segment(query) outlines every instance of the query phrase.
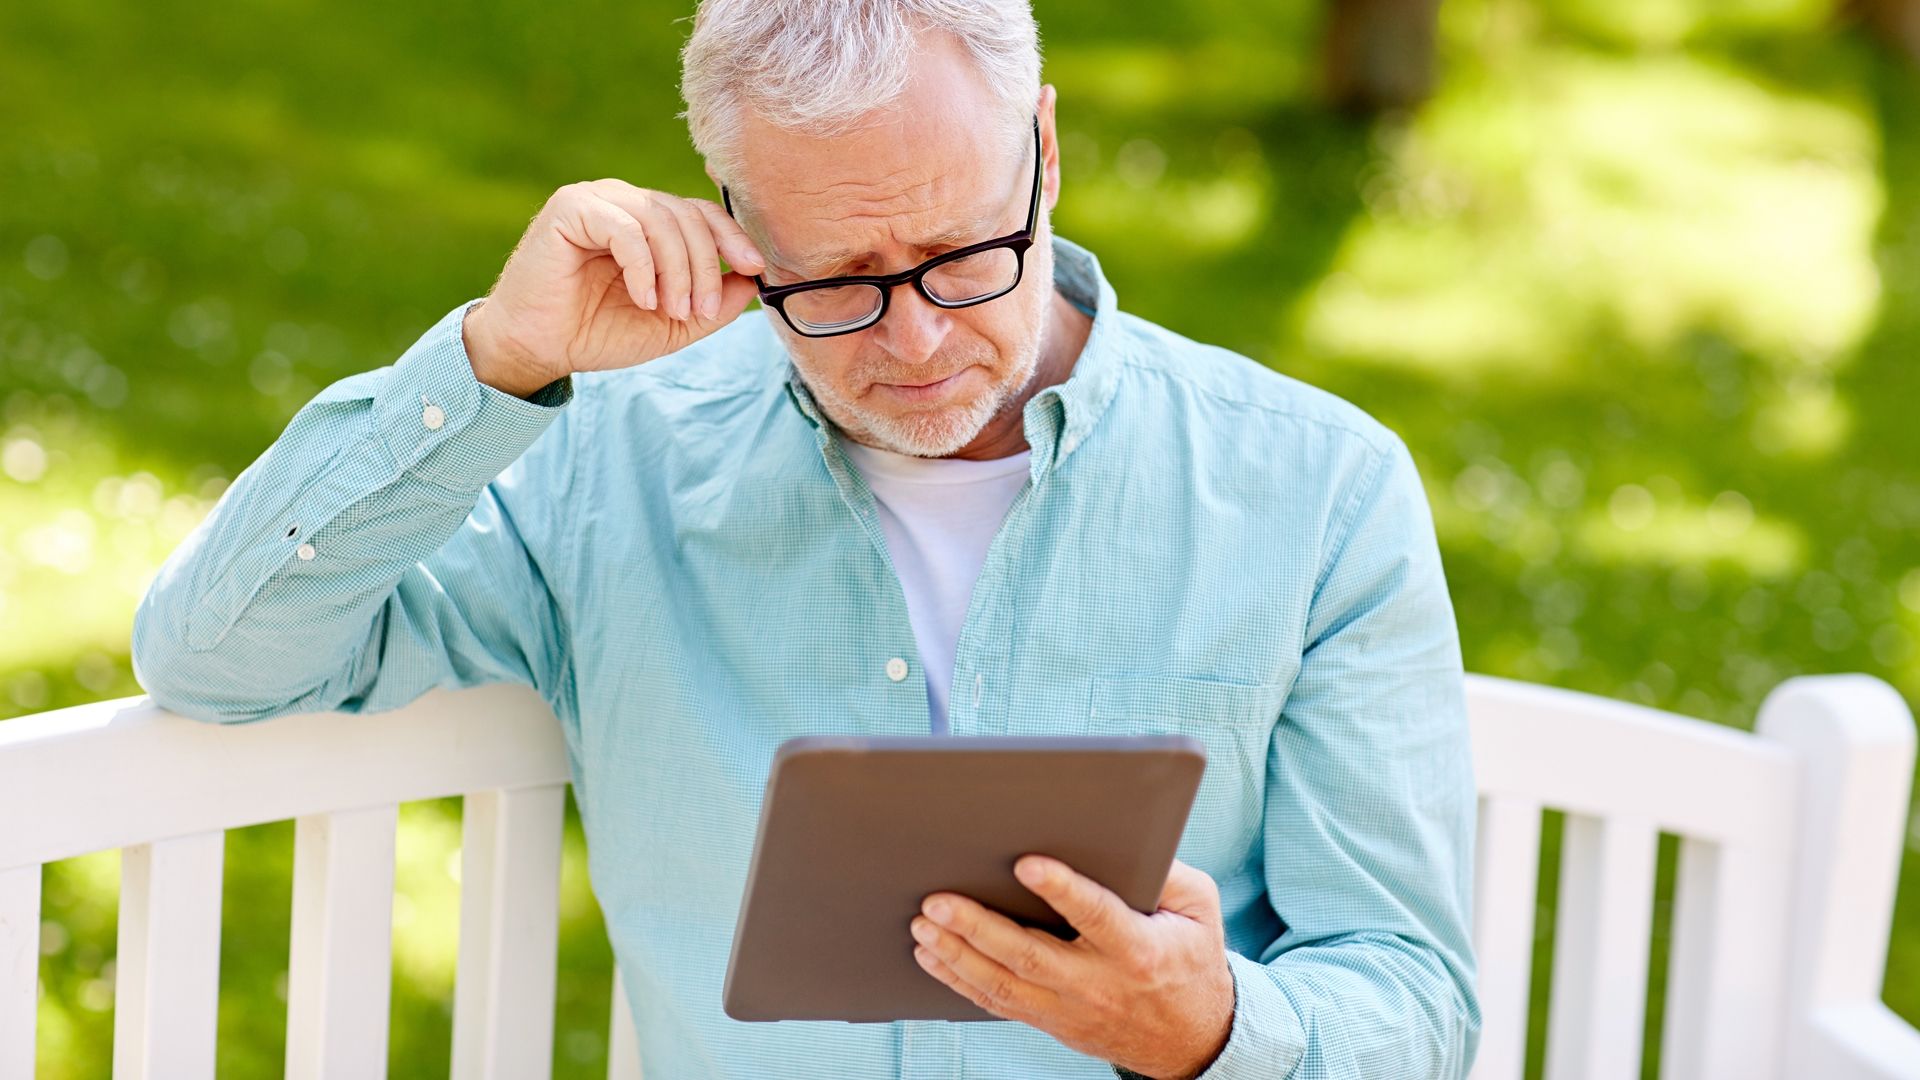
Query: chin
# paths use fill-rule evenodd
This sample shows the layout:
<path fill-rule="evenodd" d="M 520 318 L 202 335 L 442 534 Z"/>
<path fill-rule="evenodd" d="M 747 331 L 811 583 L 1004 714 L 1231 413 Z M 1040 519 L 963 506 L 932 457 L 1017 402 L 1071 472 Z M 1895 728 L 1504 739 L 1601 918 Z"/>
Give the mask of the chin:
<path fill-rule="evenodd" d="M 973 441 L 984 427 L 991 414 L 980 415 L 983 410 L 976 405 L 951 407 L 929 412 L 920 412 L 888 417 L 864 417 L 862 434 L 879 446 L 900 453 L 925 457 L 945 457 L 957 452 Z"/>
<path fill-rule="evenodd" d="M 1010 396 L 1005 385 L 988 387 L 972 399 L 938 407 L 885 412 L 871 409 L 853 410 L 857 427 L 852 429 L 862 440 L 895 452 L 925 457 L 943 457 L 956 453 L 975 440 L 999 412 Z"/>

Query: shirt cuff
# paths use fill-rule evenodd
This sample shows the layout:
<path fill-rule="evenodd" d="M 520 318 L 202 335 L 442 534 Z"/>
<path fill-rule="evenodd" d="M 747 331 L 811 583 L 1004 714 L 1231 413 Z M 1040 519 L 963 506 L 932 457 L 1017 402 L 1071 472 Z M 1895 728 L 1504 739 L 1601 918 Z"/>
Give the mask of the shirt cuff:
<path fill-rule="evenodd" d="M 1273 979 L 1270 968 L 1229 949 L 1227 958 L 1234 982 L 1235 998 L 1233 1018 L 1228 1039 L 1218 1056 L 1194 1080 L 1270 1080 L 1291 1075 L 1305 1051 L 1305 1031 L 1290 1000 Z M 1116 1065 L 1112 1066 L 1119 1080 L 1150 1080 L 1154 1079 Z"/>
<path fill-rule="evenodd" d="M 417 340 L 394 365 L 373 400 L 373 430 L 397 467 L 452 491 L 478 491 L 514 462 L 540 435 L 574 396 L 571 376 L 556 380 L 524 399 L 479 382 L 465 347 L 462 326 L 467 311 L 481 300 L 477 298 L 457 306 Z"/>

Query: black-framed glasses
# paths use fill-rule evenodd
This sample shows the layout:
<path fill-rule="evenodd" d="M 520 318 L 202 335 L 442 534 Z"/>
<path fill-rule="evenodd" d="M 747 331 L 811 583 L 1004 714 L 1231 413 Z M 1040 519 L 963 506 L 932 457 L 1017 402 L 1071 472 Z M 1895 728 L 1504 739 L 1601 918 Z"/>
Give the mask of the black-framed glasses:
<path fill-rule="evenodd" d="M 885 316 L 894 287 L 909 283 L 929 302 L 941 308 L 954 309 L 982 303 L 1010 293 L 1021 281 L 1025 254 L 1033 242 L 1041 193 L 1042 161 L 1037 115 L 1033 125 L 1035 160 L 1031 201 L 1025 227 L 1018 232 L 944 253 L 896 274 L 838 276 L 769 287 L 758 274 L 754 278 L 763 305 L 776 310 L 795 332 L 807 337 L 825 337 L 856 332 L 876 323 Z M 722 186 L 723 203 L 731 216 L 730 194 Z"/>

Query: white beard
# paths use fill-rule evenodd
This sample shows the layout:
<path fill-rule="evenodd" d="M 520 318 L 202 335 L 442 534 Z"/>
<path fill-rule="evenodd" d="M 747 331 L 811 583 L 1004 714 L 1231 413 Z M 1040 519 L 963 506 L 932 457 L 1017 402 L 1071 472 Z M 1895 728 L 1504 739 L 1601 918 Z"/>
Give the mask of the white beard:
<path fill-rule="evenodd" d="M 826 416 L 857 442 L 898 453 L 924 457 L 949 457 L 974 440 L 982 430 L 1025 391 L 1035 375 L 1043 335 L 1036 334 L 1003 378 L 972 401 L 933 409 L 911 411 L 903 414 L 887 414 L 864 409 L 831 388 L 806 379 L 797 364 L 793 366 Z"/>

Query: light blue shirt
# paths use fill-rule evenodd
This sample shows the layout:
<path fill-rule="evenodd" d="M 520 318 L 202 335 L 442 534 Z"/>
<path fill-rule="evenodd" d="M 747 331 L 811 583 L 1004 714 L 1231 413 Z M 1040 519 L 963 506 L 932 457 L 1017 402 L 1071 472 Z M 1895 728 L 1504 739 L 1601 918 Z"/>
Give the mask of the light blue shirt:
<path fill-rule="evenodd" d="M 430 689 L 515 680 L 536 687 L 562 723 L 596 891 L 631 998 L 645 1072 L 652 1078 L 883 1077 L 929 1080 L 1113 1078 L 1115 1069 L 1016 1022 L 740 1023 L 723 1014 L 721 992 L 770 760 L 783 739 L 811 733 L 927 734 L 930 723 L 923 669 L 870 491 L 848 461 L 759 310 L 681 352 L 632 369 L 576 375 L 523 400 L 477 382 L 462 343 L 461 320 L 471 301 L 450 312 L 391 365 L 340 380 L 314 397 L 164 565 L 135 615 L 136 674 L 160 705 L 203 720 L 241 723 L 299 711 L 395 709 Z M 951 735 L 1192 733 L 1210 759 L 1177 854 L 1219 883 L 1236 1005 L 1229 1041 L 1204 1078 L 1464 1077 L 1480 1030 L 1468 926 L 1474 796 L 1457 635 L 1428 507 L 1405 444 L 1348 402 L 1122 312 L 1091 253 L 1055 238 L 1056 288 L 1096 316 L 1072 375 L 1024 406 L 1031 475 L 990 546 L 955 650 L 948 716 Z"/>

